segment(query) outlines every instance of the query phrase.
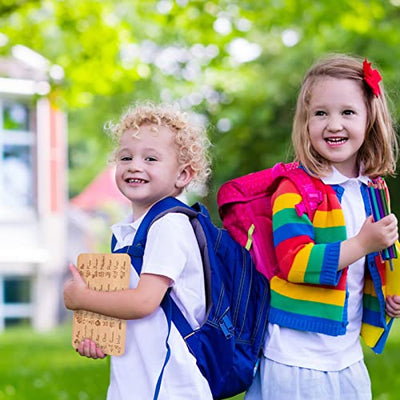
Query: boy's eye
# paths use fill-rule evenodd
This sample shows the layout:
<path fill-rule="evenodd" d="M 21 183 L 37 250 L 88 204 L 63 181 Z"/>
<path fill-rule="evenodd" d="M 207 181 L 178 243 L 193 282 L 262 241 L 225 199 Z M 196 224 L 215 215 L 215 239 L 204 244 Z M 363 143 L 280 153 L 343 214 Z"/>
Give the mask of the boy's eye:
<path fill-rule="evenodd" d="M 120 161 L 131 161 L 132 159 L 132 157 L 130 156 L 122 156 L 121 158 L 120 156 Z"/>
<path fill-rule="evenodd" d="M 154 157 L 150 156 L 148 157 L 147 158 L 146 156 L 145 161 L 148 161 L 153 162 L 158 160 Z"/>

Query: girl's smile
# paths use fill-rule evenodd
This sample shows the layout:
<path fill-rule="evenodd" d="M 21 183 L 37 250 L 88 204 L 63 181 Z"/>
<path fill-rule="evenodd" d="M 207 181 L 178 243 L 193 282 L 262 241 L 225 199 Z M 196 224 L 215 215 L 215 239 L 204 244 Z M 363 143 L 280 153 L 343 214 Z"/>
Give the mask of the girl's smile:
<path fill-rule="evenodd" d="M 329 145 L 333 146 L 337 146 L 342 144 L 346 142 L 349 139 L 342 137 L 329 137 L 331 138 L 326 138 L 325 140 Z"/>

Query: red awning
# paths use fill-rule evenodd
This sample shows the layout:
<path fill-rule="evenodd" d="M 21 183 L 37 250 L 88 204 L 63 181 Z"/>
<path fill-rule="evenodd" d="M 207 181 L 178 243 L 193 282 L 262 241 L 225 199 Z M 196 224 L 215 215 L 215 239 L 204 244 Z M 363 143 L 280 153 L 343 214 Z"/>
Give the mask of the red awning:
<path fill-rule="evenodd" d="M 102 207 L 102 205 L 112 203 L 120 204 L 125 206 L 129 205 L 129 201 L 121 194 L 115 183 L 114 177 L 115 167 L 108 167 L 102 172 L 78 195 L 71 199 L 71 204 L 85 211 L 94 211 Z"/>

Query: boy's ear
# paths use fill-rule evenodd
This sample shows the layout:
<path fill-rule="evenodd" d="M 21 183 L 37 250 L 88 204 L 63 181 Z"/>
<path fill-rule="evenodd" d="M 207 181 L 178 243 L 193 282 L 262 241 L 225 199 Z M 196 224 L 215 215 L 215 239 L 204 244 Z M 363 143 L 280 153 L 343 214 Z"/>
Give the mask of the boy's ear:
<path fill-rule="evenodd" d="M 177 188 L 182 189 L 188 185 L 191 181 L 194 175 L 194 171 L 192 169 L 189 165 L 184 165 L 182 166 L 181 166 L 178 172 L 178 176 L 175 184 Z"/>

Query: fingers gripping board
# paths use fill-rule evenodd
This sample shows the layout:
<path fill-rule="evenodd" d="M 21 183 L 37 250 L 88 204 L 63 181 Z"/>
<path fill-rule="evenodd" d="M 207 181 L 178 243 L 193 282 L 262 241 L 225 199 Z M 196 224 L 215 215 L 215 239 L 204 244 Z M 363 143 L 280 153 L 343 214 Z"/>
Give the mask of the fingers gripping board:
<path fill-rule="evenodd" d="M 104 353 L 110 355 L 123 355 L 125 347 L 126 325 L 126 320 L 114 318 L 83 310 L 75 310 L 73 314 L 72 341 L 73 348 L 78 348 L 80 342 L 86 338 L 88 338 L 97 343 Z M 78 256 L 77 265 L 78 270 L 90 289 L 102 291 L 112 291 L 129 288 L 129 277 L 131 265 L 129 254 L 111 254 L 89 253 L 83 253 Z"/>

